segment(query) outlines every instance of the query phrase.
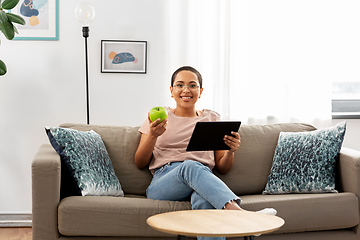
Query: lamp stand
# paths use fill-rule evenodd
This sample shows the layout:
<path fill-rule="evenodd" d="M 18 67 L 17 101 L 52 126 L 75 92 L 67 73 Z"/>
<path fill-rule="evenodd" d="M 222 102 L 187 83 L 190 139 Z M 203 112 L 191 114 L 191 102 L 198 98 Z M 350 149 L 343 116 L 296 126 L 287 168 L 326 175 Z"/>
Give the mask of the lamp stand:
<path fill-rule="evenodd" d="M 89 36 L 89 27 L 85 26 L 84 26 L 82 30 L 83 32 L 83 36 L 85 40 L 85 57 L 86 75 L 86 92 L 87 110 L 87 123 L 89 126 L 89 92 L 88 75 L 88 52 L 87 43 L 87 39 Z"/>

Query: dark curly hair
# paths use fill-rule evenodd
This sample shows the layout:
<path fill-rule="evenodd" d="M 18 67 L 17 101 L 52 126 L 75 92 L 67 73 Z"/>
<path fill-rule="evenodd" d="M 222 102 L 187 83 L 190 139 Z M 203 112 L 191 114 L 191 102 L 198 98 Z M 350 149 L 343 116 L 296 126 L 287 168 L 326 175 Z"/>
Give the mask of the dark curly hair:
<path fill-rule="evenodd" d="M 198 80 L 200 85 L 200 88 L 202 88 L 202 77 L 199 71 L 198 71 L 194 68 L 190 66 L 184 66 L 182 67 L 181 67 L 174 72 L 171 78 L 171 86 L 173 87 L 174 82 L 176 77 L 179 72 L 184 71 L 190 71 L 194 73 L 195 74 L 196 74 Z"/>

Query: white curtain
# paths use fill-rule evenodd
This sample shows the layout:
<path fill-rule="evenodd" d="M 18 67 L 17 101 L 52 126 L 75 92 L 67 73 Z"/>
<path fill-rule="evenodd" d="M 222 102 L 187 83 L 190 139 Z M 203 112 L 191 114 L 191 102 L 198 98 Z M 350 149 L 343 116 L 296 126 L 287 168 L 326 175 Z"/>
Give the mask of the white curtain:
<path fill-rule="evenodd" d="M 240 120 L 246 124 L 262 124 L 282 122 L 309 122 L 320 128 L 331 124 L 331 86 L 333 81 L 339 81 L 344 75 L 343 71 L 349 71 L 349 64 L 357 58 L 354 54 L 354 47 L 358 45 L 359 35 L 353 31 L 359 32 L 359 15 L 356 11 L 360 5 L 357 1 L 306 0 L 291 1 L 285 0 L 266 0 L 250 1 L 228 0 L 170 0 L 166 2 L 164 57 L 166 64 L 165 68 L 166 76 L 170 76 L 174 70 L 183 65 L 190 65 L 196 68 L 202 73 L 204 81 L 204 92 L 197 108 L 208 108 L 219 112 L 224 120 Z"/>

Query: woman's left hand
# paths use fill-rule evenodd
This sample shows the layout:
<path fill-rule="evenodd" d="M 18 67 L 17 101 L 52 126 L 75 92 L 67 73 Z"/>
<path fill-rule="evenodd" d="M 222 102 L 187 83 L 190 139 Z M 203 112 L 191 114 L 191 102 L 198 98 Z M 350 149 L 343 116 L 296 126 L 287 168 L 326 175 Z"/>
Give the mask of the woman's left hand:
<path fill-rule="evenodd" d="M 239 147 L 241 143 L 241 139 L 239 133 L 237 132 L 233 132 L 232 130 L 231 134 L 234 136 L 230 136 L 226 135 L 224 136 L 224 140 L 225 144 L 229 146 L 230 148 L 231 149 L 227 151 L 230 153 L 232 153 L 236 151 Z"/>

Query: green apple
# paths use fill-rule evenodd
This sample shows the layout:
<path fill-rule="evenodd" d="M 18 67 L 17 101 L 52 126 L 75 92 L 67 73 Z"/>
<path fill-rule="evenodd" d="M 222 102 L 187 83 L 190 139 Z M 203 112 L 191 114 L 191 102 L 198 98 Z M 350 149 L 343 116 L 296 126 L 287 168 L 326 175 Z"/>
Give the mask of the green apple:
<path fill-rule="evenodd" d="M 168 118 L 168 115 L 166 109 L 162 107 L 155 107 L 150 110 L 149 115 L 151 122 L 153 122 L 158 119 L 160 118 L 162 123 L 163 120 Z"/>

